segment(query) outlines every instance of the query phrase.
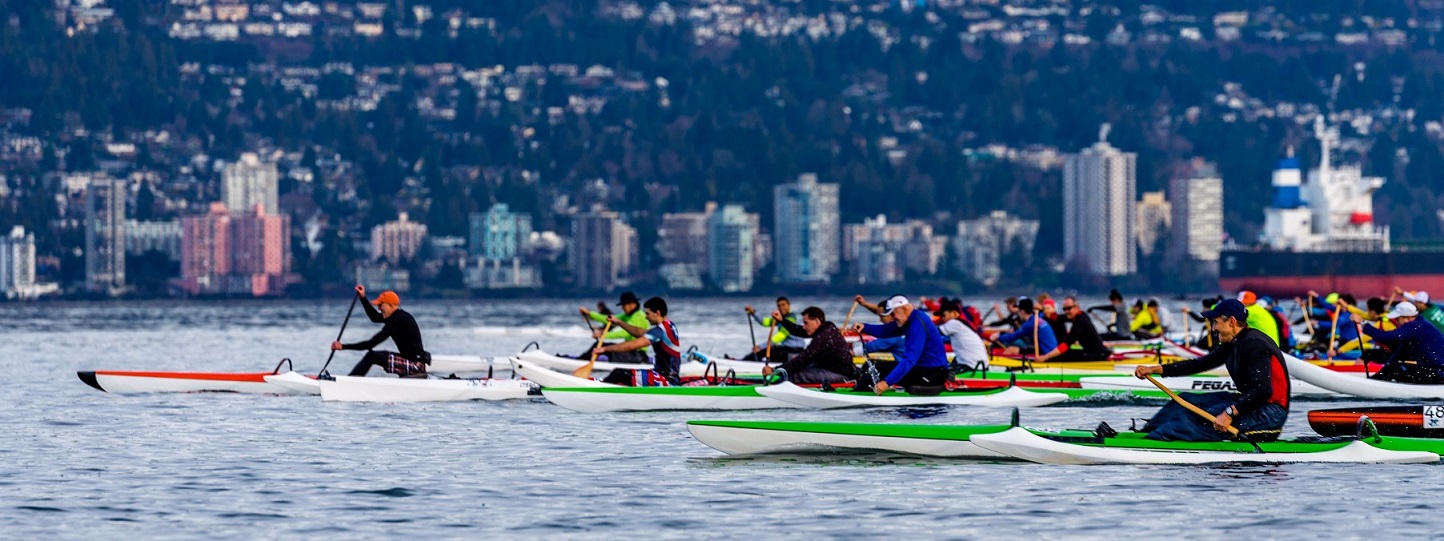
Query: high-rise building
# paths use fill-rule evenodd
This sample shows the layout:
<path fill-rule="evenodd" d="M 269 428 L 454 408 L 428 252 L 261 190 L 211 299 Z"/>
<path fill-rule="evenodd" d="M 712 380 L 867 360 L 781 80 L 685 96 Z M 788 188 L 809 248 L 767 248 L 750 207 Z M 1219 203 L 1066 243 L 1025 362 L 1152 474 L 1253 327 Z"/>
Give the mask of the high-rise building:
<path fill-rule="evenodd" d="M 192 295 L 221 293 L 226 291 L 226 281 L 231 272 L 231 218 L 224 203 L 213 202 L 205 214 L 181 217 L 182 240 L 181 245 L 181 273 L 178 287 Z"/>
<path fill-rule="evenodd" d="M 906 263 L 905 246 L 908 231 L 906 226 L 899 224 L 888 224 L 886 216 L 881 214 L 873 218 L 866 218 L 862 224 L 848 224 L 843 226 L 843 260 L 849 262 L 849 278 L 857 284 L 874 285 L 897 283 L 904 279 Z"/>
<path fill-rule="evenodd" d="M 1151 256 L 1158 247 L 1158 242 L 1164 239 L 1168 234 L 1172 216 L 1171 204 L 1165 197 L 1164 192 L 1146 192 L 1136 206 L 1136 221 L 1137 240 L 1140 251 L 1145 256 Z"/>
<path fill-rule="evenodd" d="M 1038 220 L 1026 220 L 1008 215 L 1006 211 L 996 210 L 986 217 L 958 222 L 956 237 L 952 240 L 957 259 L 954 264 L 959 271 L 974 281 L 989 287 L 996 285 L 1002 277 L 1002 261 L 1004 257 L 1018 257 L 1031 258 L 1039 227 Z"/>
<path fill-rule="evenodd" d="M 1223 239 L 1222 181 L 1214 165 L 1201 160 L 1195 160 L 1188 174 L 1173 178 L 1170 183 L 1169 194 L 1172 199 L 1171 248 L 1174 257 L 1179 260 L 1188 259 L 1205 263 L 1204 268 L 1216 274 Z"/>
<path fill-rule="evenodd" d="M 234 212 L 247 213 L 257 204 L 262 205 L 267 215 L 279 215 L 278 198 L 278 170 L 275 162 L 263 161 L 256 153 L 243 153 L 237 161 L 225 165 L 223 172 L 222 199 L 228 209 Z"/>
<path fill-rule="evenodd" d="M 1065 256 L 1069 262 L 1082 264 L 1082 268 L 1095 275 L 1112 276 L 1134 274 L 1137 269 L 1135 245 L 1135 214 L 1136 154 L 1122 152 L 1105 142 L 1109 127 L 1105 124 L 1100 131 L 1100 140 L 1092 146 L 1065 158 L 1063 187 Z"/>
<path fill-rule="evenodd" d="M 570 267 L 577 287 L 594 290 L 607 290 L 626 283 L 627 277 L 631 273 L 636 255 L 636 231 L 622 220 L 617 213 L 601 210 L 576 214 L 572 221 L 572 236 L 568 254 Z"/>
<path fill-rule="evenodd" d="M 661 256 L 667 264 L 692 265 L 699 269 L 708 269 L 708 235 L 710 219 L 716 208 L 716 203 L 708 202 L 703 212 L 673 213 L 663 214 L 658 241 Z"/>
<path fill-rule="evenodd" d="M 372 261 L 385 261 L 393 265 L 415 258 L 427 235 L 427 225 L 409 221 L 407 213 L 399 213 L 398 219 L 372 228 L 370 254 Z"/>
<path fill-rule="evenodd" d="M 8 236 L 0 237 L 0 294 L 7 298 L 25 297 L 27 292 L 34 287 L 36 281 L 35 272 L 35 241 L 33 233 L 27 233 L 22 226 L 14 226 Z"/>
<path fill-rule="evenodd" d="M 250 213 L 233 215 L 231 221 L 231 240 L 232 260 L 231 271 L 235 280 L 241 280 L 243 285 L 230 287 L 234 291 L 249 288 L 250 294 L 256 296 L 281 293 L 290 282 L 291 250 L 289 233 L 290 227 L 288 215 L 267 215 L 259 203 Z"/>
<path fill-rule="evenodd" d="M 841 244 L 840 234 L 838 184 L 818 184 L 816 174 L 808 173 L 799 176 L 797 183 L 774 186 L 774 205 L 773 258 L 777 281 L 784 283 L 829 283 L 832 274 L 838 270 Z"/>
<path fill-rule="evenodd" d="M 499 202 L 483 213 L 473 213 L 470 218 L 469 252 L 471 256 L 489 260 L 507 260 L 519 257 L 524 253 L 526 243 L 533 230 L 531 214 L 511 212 L 507 204 Z"/>
<path fill-rule="evenodd" d="M 180 260 L 180 255 L 182 232 L 180 220 L 162 221 L 139 221 L 131 219 L 126 221 L 126 250 L 128 255 L 140 255 L 150 251 L 158 251 L 166 254 L 168 258 L 174 261 Z"/>
<path fill-rule="evenodd" d="M 101 173 L 91 177 L 86 188 L 85 229 L 86 248 L 85 253 L 87 290 L 116 295 L 125 288 L 125 213 L 128 187 L 124 180 L 110 178 Z"/>
<path fill-rule="evenodd" d="M 708 231 L 708 251 L 709 279 L 724 292 L 743 292 L 752 290 L 756 265 L 754 261 L 755 246 L 758 235 L 756 214 L 747 213 L 742 205 L 728 204 L 710 216 Z"/>

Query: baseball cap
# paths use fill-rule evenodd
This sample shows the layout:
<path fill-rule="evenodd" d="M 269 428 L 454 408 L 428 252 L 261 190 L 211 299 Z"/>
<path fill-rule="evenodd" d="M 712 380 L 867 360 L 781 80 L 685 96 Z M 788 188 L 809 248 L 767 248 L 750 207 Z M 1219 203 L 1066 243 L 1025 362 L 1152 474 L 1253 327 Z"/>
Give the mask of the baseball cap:
<path fill-rule="evenodd" d="M 1428 293 L 1425 291 L 1412 292 L 1414 293 L 1406 292 L 1403 294 L 1403 298 L 1411 302 L 1428 303 L 1430 298 Z"/>
<path fill-rule="evenodd" d="M 640 300 L 634 292 L 630 291 L 626 291 L 621 294 L 619 300 L 618 305 L 630 304 L 640 304 Z"/>
<path fill-rule="evenodd" d="M 883 307 L 883 315 L 887 316 L 892 314 L 894 310 L 902 306 L 910 305 L 911 304 L 907 298 L 901 295 L 894 295 L 886 300 Z"/>
<path fill-rule="evenodd" d="M 1241 291 L 1238 295 L 1237 300 L 1245 305 L 1249 305 L 1254 304 L 1257 300 L 1256 294 L 1250 291 Z"/>
<path fill-rule="evenodd" d="M 391 304 L 397 306 L 400 304 L 399 296 L 393 291 L 387 290 L 378 295 L 371 303 L 377 305 L 382 304 Z"/>
<path fill-rule="evenodd" d="M 1201 316 L 1208 319 L 1213 319 L 1221 317 L 1230 317 L 1242 321 L 1246 321 L 1247 317 L 1247 312 L 1242 302 L 1236 299 L 1225 299 L 1216 304 L 1212 309 L 1202 312 Z"/>
<path fill-rule="evenodd" d="M 1395 305 L 1389 312 L 1386 317 L 1392 319 L 1402 317 L 1414 317 L 1418 316 L 1417 308 L 1412 304 L 1408 302 L 1402 302 Z"/>

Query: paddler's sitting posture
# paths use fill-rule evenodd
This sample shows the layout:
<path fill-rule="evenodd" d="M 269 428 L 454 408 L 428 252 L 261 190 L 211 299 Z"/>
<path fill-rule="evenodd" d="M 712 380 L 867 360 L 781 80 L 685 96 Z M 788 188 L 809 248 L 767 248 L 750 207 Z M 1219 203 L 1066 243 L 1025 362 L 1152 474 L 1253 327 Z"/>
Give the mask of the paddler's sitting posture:
<path fill-rule="evenodd" d="M 402 377 L 425 378 L 430 360 L 430 355 L 424 349 L 420 330 L 413 316 L 399 308 L 400 298 L 394 291 L 384 291 L 372 302 L 363 302 L 363 308 L 371 322 L 383 323 L 383 328 L 369 340 L 351 344 L 343 344 L 338 341 L 332 343 L 331 350 L 369 350 L 352 370 L 349 376 L 365 376 L 371 366 L 378 366 L 387 372 Z M 399 352 L 379 351 L 372 349 L 389 337 Z M 362 301 L 366 300 L 364 286 L 356 285 L 355 292 Z"/>
<path fill-rule="evenodd" d="M 1129 327 L 1136 339 L 1150 339 L 1160 337 L 1164 332 L 1164 327 L 1159 312 L 1159 305 L 1157 299 L 1150 299 L 1146 306 L 1139 310 L 1133 319 Z"/>
<path fill-rule="evenodd" d="M 975 329 L 962 317 L 963 305 L 958 299 L 945 299 L 940 300 L 938 313 L 941 323 L 938 327 L 940 331 L 952 346 L 954 357 L 954 366 L 966 370 L 988 370 L 989 353 L 982 339 Z"/>
<path fill-rule="evenodd" d="M 873 335 L 874 340 L 868 341 L 860 341 L 855 343 L 855 352 L 857 356 L 866 356 L 873 353 L 897 353 L 903 346 L 904 338 L 900 336 L 886 338 Z M 886 325 L 893 322 L 893 316 L 886 313 L 882 305 L 869 303 L 860 295 L 856 295 L 854 299 L 857 304 L 877 315 L 879 319 L 879 325 Z"/>
<path fill-rule="evenodd" d="M 1131 322 L 1131 315 L 1122 295 L 1117 289 L 1109 291 L 1109 304 L 1091 307 L 1087 308 L 1087 312 L 1104 311 L 1114 314 L 1114 321 L 1108 324 L 1108 332 L 1102 335 L 1103 340 L 1132 340 L 1133 336 L 1130 330 Z"/>
<path fill-rule="evenodd" d="M 894 320 L 884 325 L 853 324 L 852 330 L 881 338 L 903 337 L 903 346 L 894 353 L 896 364 L 883 381 L 876 382 L 873 389 L 879 395 L 895 385 L 916 391 L 924 389 L 933 394 L 940 391 L 950 377 L 947 359 L 940 332 L 937 327 L 926 314 L 918 315 L 906 297 L 895 294 L 884 303 L 881 316 L 890 317 Z"/>
<path fill-rule="evenodd" d="M 1006 348 L 1006 352 L 1011 355 L 1024 354 L 1035 354 L 1036 360 L 1042 361 L 1056 354 L 1054 350 L 1058 349 L 1058 343 L 1051 326 L 1042 320 L 1036 310 L 1031 299 L 1024 298 L 1020 300 L 1018 306 L 1020 314 L 1027 318 L 1017 331 L 1000 335 L 996 340 L 1004 345 L 1016 342 L 1026 343 L 1027 347 L 1011 346 Z"/>
<path fill-rule="evenodd" d="M 1063 311 L 1064 321 L 1070 324 L 1069 329 L 1060 337 L 1058 347 L 1054 351 L 1038 359 L 1042 361 L 1063 362 L 1098 361 L 1107 360 L 1112 354 L 1112 350 L 1104 343 L 1088 315 L 1082 310 L 1075 297 L 1068 296 L 1063 299 Z M 1077 345 L 1077 350 L 1071 347 Z"/>
<path fill-rule="evenodd" d="M 744 307 L 749 317 L 764 327 L 771 328 L 777 321 L 778 327 L 772 335 L 764 339 L 764 343 L 753 346 L 752 353 L 744 357 L 744 360 L 757 361 L 769 355 L 768 345 L 770 342 L 770 361 L 779 362 L 785 362 L 790 356 L 800 352 L 805 345 L 804 340 L 794 335 L 788 331 L 786 326 L 780 324 L 785 321 L 797 324 L 797 315 L 791 311 L 790 301 L 785 297 L 778 297 L 776 301 L 777 313 L 782 315 L 780 319 L 772 317 L 760 319 L 751 305 Z"/>
<path fill-rule="evenodd" d="M 1150 439 L 1188 441 L 1221 441 L 1228 436 L 1227 426 L 1235 426 L 1241 437 L 1257 441 L 1269 441 L 1277 439 L 1287 419 L 1290 394 L 1289 377 L 1283 354 L 1270 337 L 1248 325 L 1248 313 L 1241 301 L 1227 298 L 1201 314 L 1210 321 L 1220 340 L 1219 346 L 1205 356 L 1166 365 L 1146 365 L 1135 368 L 1135 376 L 1141 379 L 1150 374 L 1158 374 L 1166 377 L 1191 375 L 1225 365 L 1238 392 L 1181 393 L 1180 397 L 1214 416 L 1212 423 L 1174 402 L 1168 404 L 1150 419 L 1144 429 Z"/>
<path fill-rule="evenodd" d="M 776 371 L 770 366 L 764 366 L 762 372 L 764 376 L 769 376 L 776 372 L 785 375 L 785 379 L 794 383 L 803 384 L 841 383 L 853 379 L 855 372 L 851 348 L 836 325 L 826 320 L 824 312 L 818 307 L 808 307 L 802 311 L 802 325 L 795 324 L 783 318 L 781 312 L 773 312 L 772 317 L 794 337 L 812 338 L 805 349 L 780 365 Z"/>
<path fill-rule="evenodd" d="M 616 320 L 625 322 L 633 328 L 645 329 L 648 325 L 648 321 L 642 310 L 639 299 L 633 291 L 626 291 L 620 295 L 618 305 L 624 313 Z M 593 329 L 593 338 L 602 338 L 605 345 L 623 343 L 642 336 L 641 332 L 633 334 L 621 326 L 614 324 L 604 337 L 601 336 L 601 329 Z M 647 363 L 647 347 L 636 350 L 618 351 L 610 355 L 606 360 L 613 363 Z M 597 322 L 605 322 L 613 315 L 604 313 L 591 311 L 582 306 L 579 311 L 582 315 Z M 585 353 L 577 357 L 585 359 L 592 355 L 589 348 Z"/>
<path fill-rule="evenodd" d="M 1409 302 L 1400 302 L 1386 315 L 1398 327 L 1392 331 L 1384 331 L 1367 324 L 1362 331 L 1376 343 L 1388 347 L 1393 353 L 1383 367 L 1371 378 L 1413 384 L 1444 384 L 1444 336 L 1438 329 L 1418 316 L 1416 305 Z M 1351 318 L 1356 324 L 1362 322 L 1362 317 L 1352 313 Z"/>
<path fill-rule="evenodd" d="M 653 326 L 646 329 L 631 324 L 614 316 L 607 319 L 614 325 L 622 327 L 629 333 L 638 337 L 618 344 L 605 345 L 594 349 L 593 353 L 599 356 L 604 354 L 611 355 L 620 352 L 643 351 L 649 346 L 655 346 L 655 358 L 653 362 L 653 371 L 659 380 L 663 380 L 672 385 L 680 385 L 680 368 L 682 352 L 679 335 L 675 326 L 667 317 L 668 311 L 667 303 L 661 297 L 651 297 L 643 304 L 645 320 Z M 630 370 L 613 370 L 603 382 L 630 385 L 635 383 L 634 372 Z"/>

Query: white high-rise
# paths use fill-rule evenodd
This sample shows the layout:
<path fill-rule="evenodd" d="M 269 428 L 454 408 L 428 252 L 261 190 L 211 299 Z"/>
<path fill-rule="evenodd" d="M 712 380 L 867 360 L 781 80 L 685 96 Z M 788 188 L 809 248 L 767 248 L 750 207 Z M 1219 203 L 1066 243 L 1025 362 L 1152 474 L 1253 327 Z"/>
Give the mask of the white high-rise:
<path fill-rule="evenodd" d="M 1222 246 L 1223 228 L 1222 194 L 1224 185 L 1213 164 L 1196 159 L 1189 174 L 1180 176 L 1171 180 L 1169 194 L 1172 200 L 1171 249 L 1175 258 L 1210 263 L 1213 272 L 1217 272 L 1216 266 Z"/>
<path fill-rule="evenodd" d="M 222 199 L 230 212 L 242 214 L 250 213 L 256 204 L 263 205 L 266 215 L 278 215 L 278 171 L 275 162 L 263 161 L 256 153 L 243 153 L 237 161 L 225 165 L 223 172 Z"/>
<path fill-rule="evenodd" d="M 384 260 L 393 265 L 414 259 L 429 231 L 425 224 L 409 221 L 407 213 L 401 212 L 396 220 L 373 227 L 371 235 L 371 260 L 376 261 Z"/>
<path fill-rule="evenodd" d="M 816 174 L 808 173 L 799 176 L 797 183 L 777 185 L 774 189 L 774 204 L 773 259 L 777 281 L 784 283 L 828 283 L 838 268 L 841 244 L 839 213 L 839 185 L 818 183 Z"/>
<path fill-rule="evenodd" d="M 741 205 L 727 205 L 712 214 L 709 221 L 708 242 L 709 252 L 708 259 L 710 280 L 725 292 L 740 292 L 749 291 L 753 288 L 755 263 L 754 258 L 755 246 L 758 235 L 756 214 L 748 214 Z"/>
<path fill-rule="evenodd" d="M 986 217 L 959 221 L 953 243 L 957 258 L 954 267 L 974 281 L 989 287 L 997 285 L 1003 275 L 1002 260 L 1010 254 L 1016 254 L 1022 257 L 1031 257 L 1039 228 L 1039 221 L 1022 219 L 1008 215 L 1006 211 L 996 210 Z"/>
<path fill-rule="evenodd" d="M 1109 127 L 1105 124 L 1100 131 L 1100 140 L 1092 146 L 1065 159 L 1063 187 L 1065 255 L 1068 261 L 1082 263 L 1084 269 L 1095 275 L 1112 276 L 1134 274 L 1137 269 L 1135 246 L 1135 212 L 1136 154 L 1122 152 L 1105 142 Z"/>
<path fill-rule="evenodd" d="M 0 294 L 8 298 L 25 297 L 35 284 L 35 266 L 36 262 L 35 241 L 33 233 L 27 233 L 22 226 L 15 226 L 7 237 L 0 237 Z"/>

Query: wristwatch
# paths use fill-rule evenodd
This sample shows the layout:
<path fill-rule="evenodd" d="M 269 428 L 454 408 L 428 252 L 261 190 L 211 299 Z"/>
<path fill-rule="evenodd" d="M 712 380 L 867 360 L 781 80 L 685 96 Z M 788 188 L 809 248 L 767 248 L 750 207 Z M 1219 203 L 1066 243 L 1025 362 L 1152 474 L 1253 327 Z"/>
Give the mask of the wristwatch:
<path fill-rule="evenodd" d="M 1235 417 L 1238 415 L 1238 411 L 1235 405 L 1231 405 L 1225 409 L 1225 413 L 1228 413 L 1231 417 Z"/>

